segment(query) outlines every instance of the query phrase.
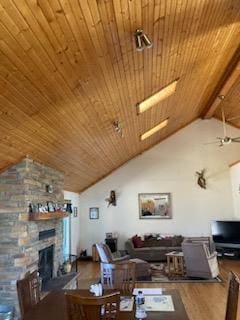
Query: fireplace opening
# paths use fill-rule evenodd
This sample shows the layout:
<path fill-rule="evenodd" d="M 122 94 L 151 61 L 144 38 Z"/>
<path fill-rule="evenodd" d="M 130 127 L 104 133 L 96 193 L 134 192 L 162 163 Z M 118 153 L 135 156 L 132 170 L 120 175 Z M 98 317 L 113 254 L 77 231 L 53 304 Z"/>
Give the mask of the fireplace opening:
<path fill-rule="evenodd" d="M 45 285 L 53 276 L 53 270 L 54 250 L 54 245 L 52 245 L 39 251 L 39 261 L 38 266 L 39 276 L 41 277 L 42 281 L 42 287 L 43 289 Z"/>

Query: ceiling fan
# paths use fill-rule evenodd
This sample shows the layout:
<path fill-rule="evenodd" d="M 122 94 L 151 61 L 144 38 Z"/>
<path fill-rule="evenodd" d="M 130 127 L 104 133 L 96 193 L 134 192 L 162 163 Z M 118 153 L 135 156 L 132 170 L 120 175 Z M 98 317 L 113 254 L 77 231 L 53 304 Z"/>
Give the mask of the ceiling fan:
<path fill-rule="evenodd" d="M 240 143 L 240 136 L 238 137 L 233 138 L 227 135 L 226 122 L 225 116 L 224 109 L 225 108 L 221 107 L 222 118 L 223 128 L 223 137 L 219 137 L 215 138 L 218 140 L 215 142 L 208 143 L 206 144 L 219 143 L 219 146 L 222 147 L 222 146 L 230 144 L 234 142 Z"/>

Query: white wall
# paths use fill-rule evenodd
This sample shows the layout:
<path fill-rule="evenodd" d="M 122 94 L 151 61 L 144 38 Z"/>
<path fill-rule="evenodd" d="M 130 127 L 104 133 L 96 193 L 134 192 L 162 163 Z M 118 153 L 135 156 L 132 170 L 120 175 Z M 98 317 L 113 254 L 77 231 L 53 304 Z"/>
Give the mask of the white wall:
<path fill-rule="evenodd" d="M 230 168 L 231 177 L 232 187 L 233 200 L 234 208 L 234 212 L 235 218 L 240 219 L 240 163 L 238 163 L 236 164 Z"/>
<path fill-rule="evenodd" d="M 79 254 L 81 249 L 80 242 L 80 228 L 81 230 L 80 223 L 80 218 L 79 220 L 80 212 L 80 203 L 79 194 L 77 193 L 72 192 L 64 191 L 64 199 L 69 200 L 71 200 L 72 204 L 72 209 L 75 207 L 77 207 L 78 212 L 78 216 L 76 217 L 75 218 L 73 212 L 70 216 L 71 240 L 71 254 Z"/>
<path fill-rule="evenodd" d="M 222 126 L 220 121 L 212 119 L 210 120 L 198 120 L 143 154 L 132 160 L 92 187 L 80 194 L 80 244 L 90 252 L 92 244 L 104 240 L 106 232 L 119 231 L 119 247 L 123 248 L 126 239 L 137 233 L 141 234 L 151 232 L 180 234 L 185 235 L 202 235 L 210 233 L 210 221 L 216 219 L 232 218 L 234 215 L 229 163 L 240 159 L 240 144 L 231 144 L 221 148 L 214 144 L 207 145 L 203 143 L 214 141 L 216 136 L 222 136 Z M 169 220 L 139 220 L 138 193 L 150 193 L 171 192 L 172 196 L 173 218 Z M 197 185 L 195 172 L 206 168 L 207 184 L 207 190 L 202 189 Z M 109 196 L 110 190 L 115 190 L 117 195 L 117 206 L 107 208 L 107 204 L 104 199 Z M 100 220 L 89 220 L 89 207 L 100 207 Z M 237 129 L 228 126 L 229 134 L 235 136 L 240 135 Z"/>

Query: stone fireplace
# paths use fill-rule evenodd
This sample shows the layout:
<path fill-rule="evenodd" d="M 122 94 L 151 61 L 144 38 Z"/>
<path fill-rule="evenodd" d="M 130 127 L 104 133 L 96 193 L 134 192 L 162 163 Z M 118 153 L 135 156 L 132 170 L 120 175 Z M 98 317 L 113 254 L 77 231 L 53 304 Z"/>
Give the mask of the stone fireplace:
<path fill-rule="evenodd" d="M 19 311 L 16 287 L 16 281 L 24 277 L 27 271 L 39 270 L 39 263 L 48 262 L 48 266 L 40 266 L 45 268 L 43 273 L 48 269 L 48 278 L 52 276 L 56 276 L 59 265 L 63 262 L 62 241 L 63 232 L 62 219 L 55 219 L 44 221 L 29 221 L 29 203 L 45 203 L 49 201 L 60 204 L 64 203 L 63 189 L 64 177 L 62 173 L 41 164 L 35 162 L 30 159 L 24 159 L 24 160 L 0 174 L 0 231 L 1 235 L 0 240 L 0 303 L 14 305 L 18 315 Z M 53 193 L 47 192 L 47 185 L 53 186 Z M 46 261 L 52 259 L 52 262 Z"/>

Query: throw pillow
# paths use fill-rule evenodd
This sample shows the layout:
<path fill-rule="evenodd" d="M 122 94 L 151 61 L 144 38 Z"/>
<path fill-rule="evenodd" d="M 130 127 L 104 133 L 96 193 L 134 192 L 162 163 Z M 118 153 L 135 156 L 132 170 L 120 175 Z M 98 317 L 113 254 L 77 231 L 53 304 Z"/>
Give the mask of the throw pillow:
<path fill-rule="evenodd" d="M 133 243 L 133 245 L 135 240 L 138 236 L 136 235 L 138 234 L 134 235 L 131 239 Z"/>
<path fill-rule="evenodd" d="M 144 245 L 144 241 L 139 236 L 135 235 L 136 236 L 132 237 L 132 241 L 135 248 L 142 248 Z"/>
<path fill-rule="evenodd" d="M 181 235 L 173 237 L 172 241 L 172 245 L 176 247 L 178 246 L 182 247 L 181 246 L 183 239 L 183 237 Z"/>

